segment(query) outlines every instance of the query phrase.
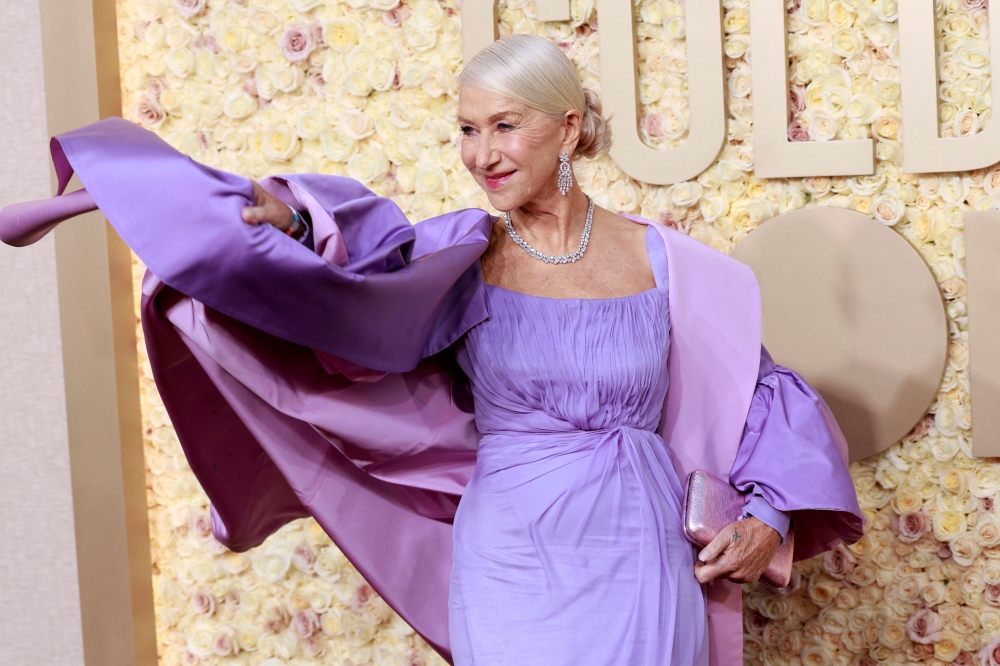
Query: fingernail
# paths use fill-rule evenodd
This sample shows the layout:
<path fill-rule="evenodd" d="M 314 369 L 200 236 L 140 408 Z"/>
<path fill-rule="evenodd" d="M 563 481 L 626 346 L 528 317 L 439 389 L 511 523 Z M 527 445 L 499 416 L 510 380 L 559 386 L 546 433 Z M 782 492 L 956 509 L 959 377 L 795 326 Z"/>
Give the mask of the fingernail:
<path fill-rule="evenodd" d="M 698 558 L 703 563 L 708 561 L 708 558 L 705 552 L 706 551 L 703 551 L 699 553 Z"/>

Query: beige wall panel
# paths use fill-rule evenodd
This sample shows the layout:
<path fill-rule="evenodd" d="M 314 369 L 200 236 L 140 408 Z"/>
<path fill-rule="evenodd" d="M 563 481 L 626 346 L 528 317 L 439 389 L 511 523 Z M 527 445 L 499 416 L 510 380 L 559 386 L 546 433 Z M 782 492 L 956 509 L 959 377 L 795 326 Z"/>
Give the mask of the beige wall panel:
<path fill-rule="evenodd" d="M 541 22 L 554 21 L 567 21 L 571 19 L 571 14 L 569 0 L 536 0 L 536 14 L 537 20 Z"/>
<path fill-rule="evenodd" d="M 923 173 L 971 170 L 988 167 L 1000 161 L 1000 123 L 992 123 L 978 133 L 970 136 L 943 138 L 939 136 L 938 94 L 939 88 L 935 20 L 935 0 L 912 0 L 899 13 L 900 64 L 903 132 L 903 169 L 909 173 Z M 994 72 L 1000 63 L 1000 30 L 993 29 L 992 21 L 988 26 L 990 60 Z M 992 109 L 1000 109 L 1000 86 L 992 85 Z"/>
<path fill-rule="evenodd" d="M 948 333 L 945 308 L 937 283 L 921 256 L 897 232 L 854 211 L 831 208 L 798 210 L 772 219 L 750 234 L 734 249 L 733 256 L 752 267 L 761 285 L 763 316 L 762 340 L 778 364 L 785 364 L 801 373 L 825 398 L 849 442 L 851 460 L 863 459 L 884 450 L 906 435 L 927 411 L 936 396 L 947 361 Z"/>
<path fill-rule="evenodd" d="M 497 24 L 497 0 L 464 0 L 461 8 L 462 30 L 462 48 L 464 62 L 468 63 L 477 53 L 497 39 L 499 35 Z"/>
<path fill-rule="evenodd" d="M 727 136 L 721 5 L 715 0 L 689 0 L 685 6 L 685 18 L 688 72 L 687 83 L 690 109 L 688 135 L 672 150 L 661 150 L 650 147 L 640 137 L 638 126 L 640 108 L 637 93 L 638 73 L 635 46 L 635 15 L 630 2 L 619 0 L 597 0 L 600 42 L 601 94 L 605 116 L 610 119 L 614 140 L 610 153 L 617 166 L 634 179 L 654 185 L 667 185 L 693 179 L 714 163 Z"/>
<path fill-rule="evenodd" d="M 88 666 L 156 664 L 156 647 L 138 389 L 138 377 L 129 251 L 98 214 L 90 214 L 57 229 L 55 233 L 75 521 L 85 659 Z M 53 135 L 85 125 L 121 109 L 114 0 L 67 3 L 62 0 L 44 0 L 40 3 L 48 132 Z"/>
<path fill-rule="evenodd" d="M 972 451 L 978 457 L 1000 457 L 1000 343 L 1000 270 L 1000 211 L 967 211 L 965 221 L 970 387 L 972 414 Z"/>
<path fill-rule="evenodd" d="M 754 174 L 760 178 L 869 175 L 874 173 L 874 145 L 871 139 L 851 140 L 789 142 L 788 137 L 789 111 L 789 92 L 786 19 L 787 15 L 784 0 L 750 0 L 751 29 L 750 33 L 753 64 Z"/>
<path fill-rule="evenodd" d="M 48 238 L 27 249 L 0 247 L 0 480 L 0 665 L 35 664 L 41 666 L 76 666 L 84 664 L 66 418 L 54 239 Z M 51 193 L 47 146 L 40 18 L 37 0 L 4 3 L 0 16 L 0 207 L 20 200 L 46 197 Z"/>
<path fill-rule="evenodd" d="M 129 252 L 97 214 L 71 222 L 33 248 L 0 250 L 0 426 L 3 572 L 0 582 L 0 663 L 113 666 L 157 663 L 155 641 Z M 68 3 L 58 0 L 5 4 L 0 19 L 0 205 L 52 195 L 53 181 L 47 154 L 48 137 L 121 111 L 114 0 Z"/>

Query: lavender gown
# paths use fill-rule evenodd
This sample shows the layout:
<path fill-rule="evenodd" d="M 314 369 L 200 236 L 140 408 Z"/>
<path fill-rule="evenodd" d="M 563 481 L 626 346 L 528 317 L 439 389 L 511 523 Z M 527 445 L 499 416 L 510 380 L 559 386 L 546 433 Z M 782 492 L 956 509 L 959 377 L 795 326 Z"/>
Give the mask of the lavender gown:
<path fill-rule="evenodd" d="M 474 472 L 455 517 L 455 547 L 450 589 L 450 635 L 455 664 L 486 666 L 514 664 L 640 666 L 707 664 L 705 601 L 693 573 L 693 551 L 681 532 L 682 487 L 662 439 L 655 433 L 668 386 L 667 359 L 669 336 L 663 244 L 650 228 L 647 242 L 658 287 L 634 295 L 607 299 L 554 299 L 527 295 L 488 285 L 486 291 L 490 318 L 470 331 L 458 347 L 458 362 L 471 381 L 481 439 Z"/>
<path fill-rule="evenodd" d="M 740 588 L 723 580 L 701 589 L 692 576 L 693 553 L 679 533 L 680 478 L 697 467 L 725 477 L 760 506 L 790 514 L 796 523 L 796 558 L 806 557 L 861 535 L 860 512 L 846 464 L 846 444 L 823 400 L 801 378 L 760 352 L 757 286 L 748 269 L 676 232 L 650 225 L 646 241 L 658 288 L 620 299 L 560 301 L 518 294 L 482 284 L 477 260 L 487 244 L 491 221 L 483 211 L 458 211 L 411 226 L 396 206 L 348 179 L 306 175 L 263 183 L 276 194 L 313 215 L 313 250 L 267 226 L 249 227 L 239 218 L 253 194 L 248 180 L 196 164 L 144 130 L 119 119 L 109 119 L 52 140 L 60 196 L 0 210 L 0 240 L 17 246 L 35 242 L 62 221 L 97 206 L 150 269 L 143 282 L 142 321 L 156 384 L 193 470 L 212 501 L 213 532 L 220 541 L 238 552 L 255 547 L 287 521 L 312 514 L 379 593 L 444 656 L 463 666 L 604 664 L 650 666 L 739 663 L 741 651 Z M 61 195 L 75 170 L 87 191 Z M 460 381 L 470 378 L 475 416 Z"/>

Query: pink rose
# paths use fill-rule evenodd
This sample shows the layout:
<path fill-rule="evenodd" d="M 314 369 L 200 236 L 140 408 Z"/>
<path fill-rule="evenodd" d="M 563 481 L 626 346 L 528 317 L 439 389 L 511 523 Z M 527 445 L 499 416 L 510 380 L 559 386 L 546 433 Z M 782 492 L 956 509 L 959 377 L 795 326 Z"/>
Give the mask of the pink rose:
<path fill-rule="evenodd" d="M 989 585 L 984 592 L 984 597 L 987 602 L 995 606 L 1000 606 L 1000 585 Z"/>
<path fill-rule="evenodd" d="M 212 533 L 211 519 L 208 513 L 199 513 L 194 517 L 192 528 L 196 535 L 202 538 L 208 538 Z"/>
<path fill-rule="evenodd" d="M 967 11 L 971 10 L 986 9 L 988 6 L 988 0 L 962 0 L 962 8 Z"/>
<path fill-rule="evenodd" d="M 945 545 L 940 548 L 936 554 L 940 559 L 944 560 L 948 559 L 952 557 L 952 553 L 949 546 Z"/>
<path fill-rule="evenodd" d="M 292 560 L 296 567 L 301 570 L 307 572 L 312 570 L 312 567 L 316 559 L 316 555 L 312 548 L 305 541 L 300 541 L 293 549 L 291 555 Z"/>
<path fill-rule="evenodd" d="M 166 89 L 166 85 L 161 78 L 151 77 L 146 82 L 146 91 L 149 96 L 154 99 L 159 100 L 161 94 Z"/>
<path fill-rule="evenodd" d="M 215 611 L 216 607 L 216 601 L 214 595 L 209 591 L 205 589 L 197 589 L 191 598 L 191 605 L 193 610 L 197 613 L 208 616 L 212 615 Z"/>
<path fill-rule="evenodd" d="M 191 18 L 201 13 L 205 8 L 206 4 L 206 0 L 174 0 L 174 4 L 179 14 L 186 19 Z"/>
<path fill-rule="evenodd" d="M 794 116 L 801 113 L 806 109 L 806 99 L 805 86 L 798 84 L 790 86 L 790 109 Z"/>
<path fill-rule="evenodd" d="M 1000 666 L 1000 638 L 995 638 L 978 653 L 979 662 L 980 666 Z"/>
<path fill-rule="evenodd" d="M 362 606 L 370 600 L 374 595 L 374 591 L 367 583 L 362 583 L 356 590 L 354 599 L 351 605 L 352 609 L 356 612 L 360 612 Z"/>
<path fill-rule="evenodd" d="M 980 513 L 991 513 L 994 505 L 993 498 L 980 498 L 978 502 L 978 506 L 977 508 Z"/>
<path fill-rule="evenodd" d="M 304 639 L 300 643 L 303 652 L 306 656 L 315 659 L 324 655 L 326 646 L 321 636 L 314 635 Z"/>
<path fill-rule="evenodd" d="M 318 631 L 320 627 L 319 617 L 315 611 L 309 609 L 299 611 L 295 613 L 292 619 L 291 626 L 293 632 L 302 638 L 308 638 Z"/>
<path fill-rule="evenodd" d="M 383 21 L 391 27 L 397 27 L 411 15 L 410 11 L 404 4 L 392 10 L 386 11 L 383 14 Z"/>
<path fill-rule="evenodd" d="M 913 543 L 921 539 L 926 531 L 927 520 L 924 514 L 919 512 L 907 512 L 899 516 L 897 523 L 897 530 L 899 540 L 905 543 Z"/>
<path fill-rule="evenodd" d="M 943 632 L 943 622 L 938 614 L 926 608 L 922 608 L 915 613 L 906 623 L 906 627 L 909 637 L 914 643 L 923 644 L 930 644 L 941 640 Z"/>
<path fill-rule="evenodd" d="M 839 579 L 843 579 L 848 573 L 854 569 L 858 561 L 856 557 L 841 543 L 835 548 L 824 553 L 823 565 L 826 572 L 832 577 Z"/>
<path fill-rule="evenodd" d="M 788 131 L 788 137 L 789 141 L 793 142 L 808 141 L 809 139 L 808 129 L 804 127 L 800 120 L 796 118 L 789 124 Z"/>
<path fill-rule="evenodd" d="M 148 96 L 144 95 L 134 104 L 132 114 L 138 124 L 148 128 L 154 129 L 159 127 L 164 122 L 166 115 L 163 109 L 157 100 Z"/>
<path fill-rule="evenodd" d="M 213 642 L 213 654 L 223 657 L 233 655 L 236 651 L 236 644 L 234 638 L 233 630 L 227 627 L 223 627 L 216 635 Z"/>
<path fill-rule="evenodd" d="M 646 134 L 651 138 L 660 138 L 663 136 L 661 124 L 662 118 L 659 114 L 652 113 L 646 115 L 642 120 L 642 127 Z"/>
<path fill-rule="evenodd" d="M 321 70 L 315 70 L 307 73 L 306 85 L 312 89 L 316 95 L 323 95 L 324 93 L 326 83 L 323 77 Z"/>
<path fill-rule="evenodd" d="M 300 62 L 306 60 L 315 48 L 316 42 L 311 29 L 300 24 L 295 24 L 288 27 L 282 35 L 280 41 L 280 52 L 291 62 Z"/>
<path fill-rule="evenodd" d="M 756 611 L 750 611 L 744 615 L 744 625 L 747 632 L 757 635 L 761 635 L 768 624 L 768 619 L 766 618 Z"/>
<path fill-rule="evenodd" d="M 963 650 L 959 654 L 955 659 L 951 662 L 952 666 L 974 666 L 975 658 L 971 652 Z"/>

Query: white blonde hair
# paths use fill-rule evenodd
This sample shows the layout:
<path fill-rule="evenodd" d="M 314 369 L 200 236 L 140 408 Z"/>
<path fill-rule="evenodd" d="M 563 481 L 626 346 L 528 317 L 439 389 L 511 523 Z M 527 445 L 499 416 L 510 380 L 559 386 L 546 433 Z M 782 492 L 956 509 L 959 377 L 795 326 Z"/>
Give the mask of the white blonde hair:
<path fill-rule="evenodd" d="M 612 142 L 610 126 L 602 115 L 601 100 L 593 90 L 583 88 L 571 61 L 557 46 L 540 36 L 523 34 L 504 36 L 478 53 L 464 68 L 459 76 L 459 85 L 480 89 L 502 95 L 554 117 L 561 117 L 567 111 L 575 109 L 582 114 L 581 132 L 574 156 L 593 157 L 608 150 Z"/>

